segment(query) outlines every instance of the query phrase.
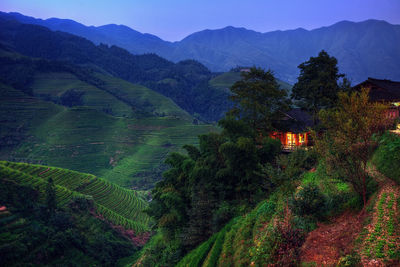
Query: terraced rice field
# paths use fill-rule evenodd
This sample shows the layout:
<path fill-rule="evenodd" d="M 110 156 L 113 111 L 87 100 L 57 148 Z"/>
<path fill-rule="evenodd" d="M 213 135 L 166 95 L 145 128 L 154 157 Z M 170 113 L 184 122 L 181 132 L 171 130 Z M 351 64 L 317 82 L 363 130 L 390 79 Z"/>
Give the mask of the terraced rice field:
<path fill-rule="evenodd" d="M 134 85 L 111 78 L 107 79 L 104 86 L 107 90 L 134 105 L 147 102 L 145 96 L 154 97 L 153 107 L 158 107 L 150 112 L 166 115 L 160 116 L 142 114 L 136 118 L 123 117 L 123 102 L 120 110 L 115 108 L 116 117 L 101 111 L 101 106 L 90 105 L 102 98 L 106 91 L 92 88 L 89 84 L 86 91 L 85 83 L 70 75 L 61 73 L 37 74 L 34 86 L 34 94 L 56 96 L 73 87 L 85 92 L 85 106 L 68 108 L 24 94 L 10 87 L 0 84 L 0 160 L 34 163 L 59 167 L 97 175 L 113 183 L 129 188 L 149 189 L 153 187 L 156 181 L 161 180 L 161 174 L 165 168 L 164 161 L 168 153 L 179 150 L 185 144 L 198 144 L 197 135 L 215 131 L 217 127 L 202 124 L 198 125 L 193 124 L 186 113 L 179 109 L 168 99 L 159 95 L 154 96 L 152 91 L 144 87 Z M 58 87 L 57 78 L 66 81 L 64 87 Z M 112 95 L 108 94 L 104 101 L 108 102 Z M 138 107 L 134 110 L 142 110 Z"/>
<path fill-rule="evenodd" d="M 93 199 L 98 214 L 108 221 L 115 225 L 120 225 L 127 229 L 133 230 L 136 232 L 142 232 L 148 230 L 149 218 L 143 211 L 146 207 L 147 203 L 140 194 L 135 191 L 124 188 L 92 175 L 69 170 L 65 169 L 31 164 L 0 161 L 0 178 L 14 181 L 20 184 L 27 184 L 37 188 L 39 192 L 45 192 L 48 178 L 52 178 L 56 187 L 57 204 L 61 206 L 68 204 L 72 198 L 81 197 Z M 39 195 L 44 202 L 45 193 Z"/>

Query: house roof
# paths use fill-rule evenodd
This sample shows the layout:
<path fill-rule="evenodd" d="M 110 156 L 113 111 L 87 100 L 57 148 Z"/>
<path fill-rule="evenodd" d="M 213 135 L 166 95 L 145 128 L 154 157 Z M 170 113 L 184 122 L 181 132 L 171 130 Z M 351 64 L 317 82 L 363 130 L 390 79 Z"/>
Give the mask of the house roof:
<path fill-rule="evenodd" d="M 303 132 L 307 131 L 307 128 L 315 126 L 311 115 L 305 111 L 299 108 L 294 108 L 296 109 L 292 109 L 284 114 L 284 118 L 281 126 L 284 130 L 296 133 Z"/>
<path fill-rule="evenodd" d="M 366 87 L 370 88 L 370 99 L 374 101 L 390 101 L 388 102 L 400 101 L 400 82 L 393 81 L 389 80 L 383 80 L 371 78 L 368 78 L 367 80 L 353 87 L 353 88 L 358 89 L 362 87 Z"/>

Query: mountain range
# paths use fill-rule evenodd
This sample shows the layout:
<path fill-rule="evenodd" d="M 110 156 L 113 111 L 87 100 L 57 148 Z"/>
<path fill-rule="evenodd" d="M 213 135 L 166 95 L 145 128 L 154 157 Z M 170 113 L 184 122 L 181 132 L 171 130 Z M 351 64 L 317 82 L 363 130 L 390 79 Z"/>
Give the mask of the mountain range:
<path fill-rule="evenodd" d="M 227 27 L 215 30 L 206 30 L 194 33 L 177 42 L 168 42 L 150 34 L 144 34 L 123 25 L 110 24 L 98 27 L 91 26 L 89 27 L 72 20 L 54 18 L 43 20 L 22 15 L 18 13 L 0 13 L 0 17 L 19 21 L 19 22 L 44 26 L 54 31 L 63 31 L 86 38 L 97 44 L 115 45 L 126 49 L 133 54 L 155 53 L 171 61 L 176 62 L 187 59 L 195 59 L 202 63 L 212 71 L 225 71 L 237 66 L 257 66 L 272 69 L 277 77 L 289 83 L 295 83 L 298 75 L 297 66 L 311 56 L 315 56 L 323 49 L 338 59 L 340 71 L 348 76 L 354 84 L 371 77 L 396 80 L 400 80 L 400 25 L 393 25 L 384 21 L 370 20 L 359 22 L 342 21 L 330 26 L 311 30 L 307 30 L 300 28 L 294 30 L 278 31 L 262 33 L 243 28 Z"/>

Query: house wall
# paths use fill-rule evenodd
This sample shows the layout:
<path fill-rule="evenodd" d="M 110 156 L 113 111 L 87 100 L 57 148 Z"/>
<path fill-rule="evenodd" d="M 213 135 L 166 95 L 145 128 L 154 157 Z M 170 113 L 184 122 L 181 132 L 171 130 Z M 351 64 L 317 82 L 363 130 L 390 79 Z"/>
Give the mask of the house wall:
<path fill-rule="evenodd" d="M 278 139 L 280 140 L 284 149 L 288 149 L 291 150 L 297 147 L 303 146 L 307 146 L 309 142 L 309 132 L 300 133 L 284 132 L 273 132 L 270 136 L 271 138 Z"/>

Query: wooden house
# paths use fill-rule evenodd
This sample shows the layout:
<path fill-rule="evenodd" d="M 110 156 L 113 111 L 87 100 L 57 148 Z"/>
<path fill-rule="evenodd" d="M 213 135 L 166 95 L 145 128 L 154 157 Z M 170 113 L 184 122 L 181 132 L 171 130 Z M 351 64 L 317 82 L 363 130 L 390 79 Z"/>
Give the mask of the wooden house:
<path fill-rule="evenodd" d="M 289 152 L 299 147 L 305 147 L 311 145 L 310 134 L 308 130 L 309 127 L 313 127 L 314 125 L 312 117 L 306 112 L 300 109 L 301 108 L 296 108 L 284 113 L 283 119 L 280 122 L 279 131 L 272 132 L 270 135 L 271 138 L 278 139 L 281 141 L 283 150 Z"/>
<path fill-rule="evenodd" d="M 388 117 L 393 118 L 399 118 L 400 116 L 399 112 L 400 106 L 400 82 L 397 82 L 389 80 L 384 80 L 369 78 L 367 80 L 355 86 L 354 85 L 354 89 L 369 88 L 370 90 L 369 96 L 371 101 L 378 102 L 382 102 L 390 105 L 390 109 L 387 111 Z"/>
<path fill-rule="evenodd" d="M 365 81 L 353 87 L 354 89 L 359 90 L 362 88 L 370 88 L 369 96 L 371 101 L 380 102 L 384 103 L 389 105 L 389 109 L 387 111 L 387 117 L 394 120 L 400 120 L 400 82 L 393 81 L 389 80 L 384 80 L 369 78 Z M 400 131 L 400 122 L 397 126 L 397 131 Z"/>

